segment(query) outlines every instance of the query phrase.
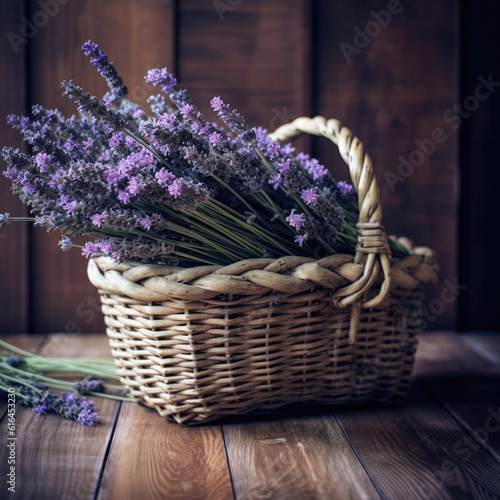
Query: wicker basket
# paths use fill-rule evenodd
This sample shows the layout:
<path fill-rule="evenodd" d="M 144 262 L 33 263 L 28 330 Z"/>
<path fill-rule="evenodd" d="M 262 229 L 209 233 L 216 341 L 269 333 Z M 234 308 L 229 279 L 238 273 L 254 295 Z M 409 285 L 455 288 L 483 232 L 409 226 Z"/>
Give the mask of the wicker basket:
<path fill-rule="evenodd" d="M 350 169 L 351 178 L 358 193 L 360 210 L 359 239 L 356 256 L 337 254 L 320 260 L 291 256 L 275 259 L 246 260 L 227 266 L 203 266 L 187 269 L 130 262 L 119 263 L 104 257 L 89 260 L 89 279 L 99 290 L 111 348 L 123 384 L 130 388 L 132 396 L 146 405 L 157 409 L 160 414 L 183 424 L 203 423 L 224 416 L 274 409 L 289 403 L 311 401 L 328 404 L 350 404 L 372 400 L 385 401 L 403 397 L 407 391 L 413 365 L 417 334 L 421 325 L 422 285 L 436 281 L 437 267 L 429 249 L 415 249 L 413 255 L 398 261 L 389 259 L 390 252 L 381 219 L 378 187 L 373 175 L 371 160 L 358 139 L 336 120 L 298 118 L 272 134 L 277 141 L 285 142 L 303 133 L 325 136 L 335 143 Z"/>

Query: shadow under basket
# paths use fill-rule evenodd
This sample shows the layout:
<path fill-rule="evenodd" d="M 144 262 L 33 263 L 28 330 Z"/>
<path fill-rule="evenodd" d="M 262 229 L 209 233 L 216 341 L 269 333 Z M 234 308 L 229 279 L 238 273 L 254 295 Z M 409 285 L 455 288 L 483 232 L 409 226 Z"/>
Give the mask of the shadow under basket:
<path fill-rule="evenodd" d="M 301 118 L 279 128 L 273 135 L 276 140 L 285 142 L 304 132 L 327 137 L 338 146 L 341 155 L 348 165 L 359 202 L 359 234 L 356 255 L 337 254 L 318 260 L 306 257 L 288 256 L 276 259 L 252 259 L 225 266 L 200 266 L 187 269 L 128 261 L 119 263 L 105 256 L 89 260 L 88 276 L 99 292 L 112 353 L 123 384 L 130 388 L 132 397 L 178 423 L 189 425 L 208 422 L 218 418 L 276 409 L 281 406 L 302 402 L 343 405 L 404 398 L 409 388 L 416 347 L 416 335 L 421 328 L 422 286 L 436 281 L 437 268 L 431 251 L 421 248 L 403 259 L 390 259 L 390 250 L 381 220 L 378 188 L 372 172 L 371 162 L 360 141 L 337 121 L 317 117 L 313 119 Z"/>

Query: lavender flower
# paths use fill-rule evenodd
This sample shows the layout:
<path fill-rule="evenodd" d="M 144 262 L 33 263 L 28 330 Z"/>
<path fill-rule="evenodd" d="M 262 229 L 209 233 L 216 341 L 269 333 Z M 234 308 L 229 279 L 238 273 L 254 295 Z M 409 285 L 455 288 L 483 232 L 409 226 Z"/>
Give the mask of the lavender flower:
<path fill-rule="evenodd" d="M 69 392 L 62 392 L 59 398 L 58 398 L 53 401 L 51 406 L 52 410 L 64 417 L 69 419 L 76 420 L 83 425 L 94 425 L 100 420 L 95 410 L 95 405 L 92 401 L 88 401 L 85 397 Z"/>
<path fill-rule="evenodd" d="M 314 189 L 307 189 L 302 191 L 301 198 L 308 205 L 313 205 L 317 202 L 318 196 Z"/>
<path fill-rule="evenodd" d="M 92 375 L 87 375 L 84 379 L 74 384 L 74 388 L 78 393 L 83 395 L 92 392 L 104 392 L 104 385 L 102 381 L 98 378 Z"/>
<path fill-rule="evenodd" d="M 2 227 L 8 224 L 9 222 L 10 213 L 3 213 L 5 214 L 0 214 L 0 227 Z"/>
<path fill-rule="evenodd" d="M 300 162 L 303 167 L 315 181 L 320 181 L 328 175 L 328 170 L 316 159 L 312 159 L 308 154 L 300 153 L 296 156 L 296 160 Z"/>
<path fill-rule="evenodd" d="M 343 196 L 346 196 L 352 193 L 353 191 L 353 186 L 347 182 L 345 181 L 340 181 L 337 183 L 337 187 L 341 190 L 340 191 Z"/>
<path fill-rule="evenodd" d="M 211 105 L 213 109 L 217 112 L 217 115 L 230 129 L 238 134 L 240 134 L 248 130 L 248 125 L 246 121 L 243 116 L 230 106 L 222 101 L 220 97 L 214 97 L 211 101 Z"/>
<path fill-rule="evenodd" d="M 110 105 L 117 100 L 126 97 L 128 92 L 126 87 L 123 83 L 122 79 L 118 74 L 113 63 L 108 61 L 107 55 L 100 49 L 96 43 L 93 43 L 89 40 L 83 44 L 82 49 L 85 55 L 90 57 L 90 62 L 97 67 L 98 72 L 105 78 L 111 91 L 111 94 L 107 100 L 106 105 Z"/>
<path fill-rule="evenodd" d="M 77 419 L 77 420 L 80 424 L 85 425 L 92 426 L 99 422 L 99 417 L 97 413 L 97 412 L 89 410 L 90 409 L 84 409 L 78 414 Z"/>
<path fill-rule="evenodd" d="M 160 69 L 153 69 L 148 71 L 146 78 L 146 82 L 150 83 L 155 86 L 160 86 L 163 92 L 166 94 L 171 90 L 176 88 L 178 85 L 176 78 L 170 73 L 166 67 Z"/>
<path fill-rule="evenodd" d="M 304 224 L 306 220 L 306 214 L 302 213 L 303 214 L 298 214 L 296 213 L 296 209 L 292 209 L 290 214 L 286 219 L 289 225 L 299 231 Z"/>
<path fill-rule="evenodd" d="M 88 93 L 84 94 L 81 88 L 73 84 L 72 80 L 68 82 L 66 81 L 61 82 L 64 89 L 63 95 L 67 95 L 76 103 L 77 103 L 81 112 L 85 112 L 98 119 L 103 121 L 101 122 L 112 130 L 121 130 L 125 128 L 126 122 L 122 116 L 113 110 L 108 110 L 96 97 L 92 96 Z"/>
<path fill-rule="evenodd" d="M 66 251 L 73 247 L 73 243 L 72 242 L 68 237 L 64 236 L 63 236 L 61 240 L 58 243 L 62 250 L 65 251 Z"/>
<path fill-rule="evenodd" d="M 147 100 L 148 104 L 150 105 L 151 109 L 155 115 L 160 116 L 166 112 L 167 112 L 167 107 L 165 103 L 165 99 L 163 95 L 159 94 L 156 96 L 150 96 Z"/>
<path fill-rule="evenodd" d="M 309 234 L 308 236 L 308 232 L 303 235 L 298 234 L 300 235 L 295 236 L 294 240 L 295 244 L 296 242 L 301 248 L 306 240 L 307 241 Z"/>

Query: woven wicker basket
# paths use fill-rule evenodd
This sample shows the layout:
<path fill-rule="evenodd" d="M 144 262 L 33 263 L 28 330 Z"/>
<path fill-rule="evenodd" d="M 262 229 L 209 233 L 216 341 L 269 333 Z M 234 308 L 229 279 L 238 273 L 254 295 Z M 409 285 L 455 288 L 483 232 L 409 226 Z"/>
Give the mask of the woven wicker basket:
<path fill-rule="evenodd" d="M 351 178 L 358 193 L 360 214 L 359 239 L 356 256 L 337 254 L 320 260 L 291 256 L 275 259 L 246 260 L 227 266 L 203 266 L 187 269 L 130 262 L 119 263 L 104 257 L 89 260 L 89 279 L 99 290 L 111 348 L 122 383 L 130 388 L 132 396 L 146 405 L 157 409 L 160 414 L 183 424 L 203 423 L 224 416 L 274 409 L 289 403 L 311 401 L 328 404 L 350 404 L 372 400 L 383 401 L 404 397 L 409 385 L 418 333 L 421 323 L 422 285 L 436 281 L 437 266 L 429 249 L 415 249 L 413 255 L 391 264 L 387 240 L 381 221 L 378 186 L 373 176 L 371 161 L 359 140 L 336 120 L 300 118 L 279 128 L 273 135 L 276 141 L 285 142 L 303 133 L 325 136 L 335 143 L 350 169 Z"/>

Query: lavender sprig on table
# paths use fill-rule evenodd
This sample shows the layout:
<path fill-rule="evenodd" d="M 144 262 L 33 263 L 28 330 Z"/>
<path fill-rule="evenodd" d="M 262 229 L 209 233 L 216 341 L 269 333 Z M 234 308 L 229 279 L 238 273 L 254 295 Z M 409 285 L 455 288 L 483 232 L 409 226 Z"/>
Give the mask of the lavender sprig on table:
<path fill-rule="evenodd" d="M 152 113 L 150 117 L 140 106 L 129 101 L 127 90 L 113 65 L 97 45 L 89 40 L 82 49 L 109 84 L 110 91 L 102 101 L 86 93 L 71 81 L 63 83 L 64 91 L 77 105 L 81 116 L 66 118 L 58 111 L 35 106 L 32 118 L 10 116 L 9 121 L 31 147 L 30 155 L 7 147 L 2 154 L 8 166 L 4 174 L 12 180 L 14 192 L 31 208 L 33 218 L 16 218 L 6 214 L 0 217 L 0 226 L 15 220 L 32 220 L 36 225 L 63 232 L 60 247 L 65 250 L 75 247 L 74 238 L 85 236 L 89 239 L 80 250 L 85 257 L 107 255 L 117 260 L 131 259 L 185 266 L 204 264 L 226 265 L 243 259 L 295 255 L 319 258 L 337 252 L 355 253 L 357 212 L 356 195 L 351 185 L 344 181 L 337 183 L 322 164 L 305 154 L 299 153 L 289 144 L 282 146 L 273 141 L 262 128 L 250 128 L 244 118 L 219 97 L 212 98 L 211 105 L 218 118 L 229 128 L 229 132 L 204 117 L 197 109 L 186 91 L 166 68 L 149 70 L 146 80 L 164 93 L 148 99 Z M 406 252 L 393 243 L 393 253 L 400 256 Z M 168 107 L 165 96 L 173 103 Z"/>
<path fill-rule="evenodd" d="M 110 359 L 54 358 L 48 358 L 30 353 L 16 347 L 0 339 L 0 346 L 9 350 L 0 352 L 0 399 L 5 399 L 15 390 L 16 400 L 21 405 L 33 407 L 33 411 L 40 415 L 54 413 L 69 419 L 75 420 L 84 425 L 95 425 L 99 420 L 94 401 L 86 399 L 85 395 L 121 401 L 134 401 L 121 395 L 124 387 L 110 384 L 102 380 L 119 380 L 115 370 L 114 362 Z M 75 382 L 60 379 L 48 375 L 56 373 L 63 375 L 79 373 L 86 374 L 84 378 Z M 54 391 L 61 391 L 59 395 Z"/>

